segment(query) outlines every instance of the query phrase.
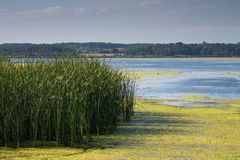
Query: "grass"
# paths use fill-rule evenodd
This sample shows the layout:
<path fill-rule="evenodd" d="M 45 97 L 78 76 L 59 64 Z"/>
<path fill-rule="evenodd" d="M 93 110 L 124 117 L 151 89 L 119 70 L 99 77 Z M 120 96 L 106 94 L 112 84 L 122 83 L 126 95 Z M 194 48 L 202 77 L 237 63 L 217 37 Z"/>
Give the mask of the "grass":
<path fill-rule="evenodd" d="M 226 108 L 178 108 L 170 106 L 158 104 L 153 100 L 142 100 L 138 99 L 135 108 L 135 115 L 130 123 L 122 123 L 114 134 L 105 135 L 95 139 L 99 144 L 100 148 L 91 148 L 87 149 L 77 148 L 28 148 L 12 149 L 0 148 L 0 159 L 73 159 L 96 160 L 110 160 L 114 159 L 119 160 L 132 160 L 139 159 L 143 160 L 166 159 L 182 159 L 211 160 L 240 159 L 240 136 L 239 132 L 240 128 L 240 115 L 239 100 L 224 100 L 225 103 L 228 104 Z"/>
<path fill-rule="evenodd" d="M 43 145 L 47 142 L 55 142 L 55 146 L 73 146 L 88 142 L 92 134 L 100 135 L 111 132 L 116 129 L 117 124 L 121 119 L 125 120 L 129 120 L 133 112 L 134 90 L 135 84 L 130 78 L 123 73 L 103 63 L 96 59 L 59 59 L 50 63 L 37 62 L 33 64 L 29 62 L 24 62 L 24 64 L 14 64 L 4 60 L 0 61 L 0 146 L 4 146 L 19 147 L 31 144 L 38 146 Z"/>

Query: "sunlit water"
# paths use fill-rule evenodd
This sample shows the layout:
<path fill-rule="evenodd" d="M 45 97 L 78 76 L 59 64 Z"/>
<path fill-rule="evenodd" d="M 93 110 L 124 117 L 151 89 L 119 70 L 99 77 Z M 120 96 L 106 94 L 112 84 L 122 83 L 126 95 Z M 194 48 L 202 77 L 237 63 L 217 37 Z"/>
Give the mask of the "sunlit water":
<path fill-rule="evenodd" d="M 169 71 L 180 72 L 181 74 L 177 76 L 155 76 L 147 77 L 149 76 L 142 77 L 141 81 L 137 81 L 137 85 L 138 89 L 137 96 L 148 99 L 156 99 L 161 101 L 161 103 L 178 106 L 193 107 L 218 107 L 216 101 L 219 99 L 240 98 L 240 61 L 206 60 L 187 60 L 171 59 L 173 60 L 165 59 L 157 59 L 155 60 L 111 60 L 111 64 L 124 70 L 133 71 Z M 193 100 L 189 101 L 184 99 L 185 96 L 200 96 L 209 97 L 209 99 L 202 100 L 196 101 Z"/>

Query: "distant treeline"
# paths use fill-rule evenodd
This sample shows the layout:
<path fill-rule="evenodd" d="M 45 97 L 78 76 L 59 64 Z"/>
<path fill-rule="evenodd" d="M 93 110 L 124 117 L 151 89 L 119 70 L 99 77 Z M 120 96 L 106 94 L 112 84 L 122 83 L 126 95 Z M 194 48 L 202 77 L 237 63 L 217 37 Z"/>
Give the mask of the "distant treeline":
<path fill-rule="evenodd" d="M 15 43 L 9 44 L 0 44 L 0 56 L 3 57 L 7 56 L 26 57 L 24 56 L 33 57 L 51 57 L 68 56 L 93 55 L 101 57 L 107 56 L 118 57 L 240 57 L 240 43 L 233 44 L 215 43 L 206 43 L 206 42 L 195 44 L 185 44 L 180 42 L 176 43 L 162 44 L 129 44 L 109 43 L 105 43 L 92 42 L 88 43 L 66 43 L 44 44 Z"/>

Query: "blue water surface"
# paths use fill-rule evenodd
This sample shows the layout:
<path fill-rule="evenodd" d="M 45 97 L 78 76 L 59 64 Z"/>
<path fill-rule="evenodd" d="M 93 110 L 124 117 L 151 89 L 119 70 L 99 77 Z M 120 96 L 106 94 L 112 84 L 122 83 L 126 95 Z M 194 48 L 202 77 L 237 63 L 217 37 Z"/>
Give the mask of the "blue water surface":
<path fill-rule="evenodd" d="M 194 60 L 178 59 L 145 59 L 133 59 L 129 60 L 111 60 L 110 63 L 114 66 L 123 70 L 128 71 L 172 71 L 182 73 L 177 76 L 163 77 L 159 76 L 148 78 L 150 77 L 146 77 L 139 81 L 137 81 L 138 93 L 137 91 L 138 96 L 145 98 L 157 99 L 164 100 L 177 100 L 182 99 L 183 96 L 204 96 L 212 98 L 224 99 L 231 98 L 240 98 L 240 61 L 220 60 L 200 60 L 192 59 Z"/>

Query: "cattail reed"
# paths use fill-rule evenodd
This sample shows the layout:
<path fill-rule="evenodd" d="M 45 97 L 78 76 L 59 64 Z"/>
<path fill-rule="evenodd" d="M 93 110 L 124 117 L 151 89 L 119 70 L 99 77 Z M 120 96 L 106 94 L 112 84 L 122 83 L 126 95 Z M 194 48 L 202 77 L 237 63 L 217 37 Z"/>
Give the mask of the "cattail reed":
<path fill-rule="evenodd" d="M 63 145 L 66 146 L 72 146 L 77 144 L 81 144 L 87 141 L 90 135 L 95 134 L 100 135 L 108 132 L 112 132 L 116 127 L 119 120 L 129 120 L 133 112 L 133 108 L 135 85 L 133 80 L 128 76 L 106 64 L 96 59 L 59 59 L 50 63 L 36 62 L 34 63 L 26 62 L 18 64 L 9 62 L 5 60 L 0 60 L 0 146 L 12 146 L 19 147 L 27 143 L 42 144 L 46 142 L 55 142 L 57 146 Z"/>

